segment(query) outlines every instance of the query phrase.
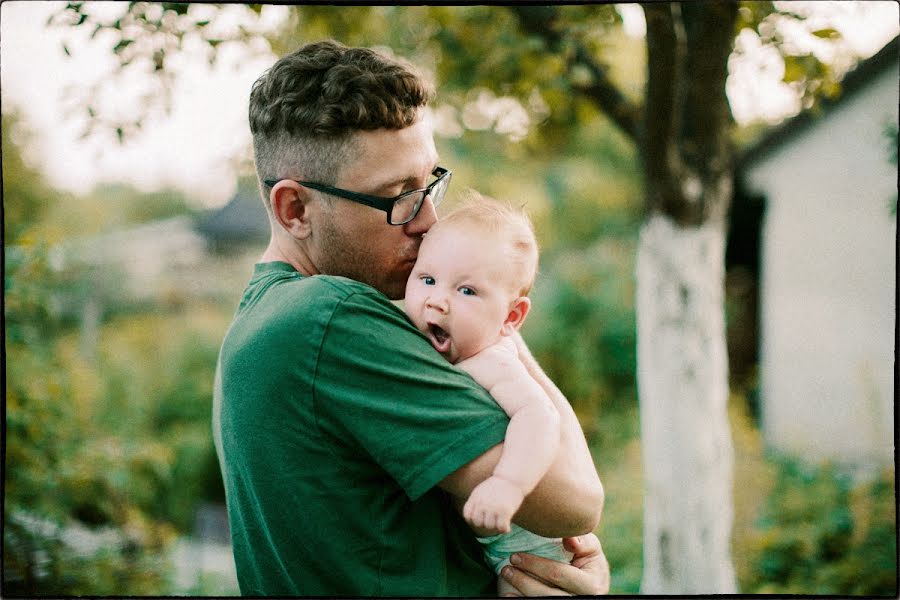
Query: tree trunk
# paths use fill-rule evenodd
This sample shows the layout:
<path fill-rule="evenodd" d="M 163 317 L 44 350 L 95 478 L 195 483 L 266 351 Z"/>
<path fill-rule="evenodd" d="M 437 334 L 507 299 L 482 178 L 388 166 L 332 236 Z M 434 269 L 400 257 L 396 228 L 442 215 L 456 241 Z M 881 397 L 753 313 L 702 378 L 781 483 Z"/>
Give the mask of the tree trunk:
<path fill-rule="evenodd" d="M 608 71 L 587 49 L 576 42 L 564 54 L 557 7 L 517 7 L 513 9 L 525 31 L 543 38 L 551 50 L 567 56 L 569 70 L 587 70 L 587 82 L 573 83 L 573 92 L 596 104 L 638 145 L 643 168 L 648 218 L 641 227 L 637 265 L 637 373 L 645 470 L 644 575 L 641 592 L 655 594 L 711 594 L 736 593 L 736 582 L 730 554 L 733 452 L 727 415 L 728 373 L 724 311 L 724 271 L 725 227 L 732 191 L 732 151 L 728 132 L 730 116 L 725 87 L 738 12 L 737 1 L 714 2 L 658 2 L 642 4 L 647 24 L 647 78 L 643 106 L 636 106 L 609 80 Z"/>
<path fill-rule="evenodd" d="M 641 227 L 637 261 L 637 336 L 638 380 L 645 475 L 643 594 L 724 594 L 737 592 L 730 551 L 732 517 L 733 453 L 727 410 L 729 388 L 724 311 L 724 273 L 725 225 L 732 192 L 731 151 L 728 134 L 729 113 L 725 90 L 728 57 L 732 49 L 737 3 L 656 3 L 644 5 L 647 27 L 648 69 L 643 125 L 639 139 L 644 170 L 648 218 Z"/>
<path fill-rule="evenodd" d="M 637 326 L 638 380 L 645 480 L 644 517 L 644 569 L 641 592 L 645 594 L 726 594 L 738 591 L 730 556 L 733 451 L 726 407 L 729 387 L 723 301 L 725 233 L 723 222 L 714 219 L 699 226 L 680 227 L 672 219 L 657 212 L 642 225 L 637 256 Z"/>

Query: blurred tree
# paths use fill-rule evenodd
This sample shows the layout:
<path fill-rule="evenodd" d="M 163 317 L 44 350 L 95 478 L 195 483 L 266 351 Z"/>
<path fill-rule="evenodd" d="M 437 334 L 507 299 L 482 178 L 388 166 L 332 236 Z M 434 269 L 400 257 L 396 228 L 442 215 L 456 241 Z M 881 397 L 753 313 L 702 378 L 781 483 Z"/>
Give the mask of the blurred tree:
<path fill-rule="evenodd" d="M 809 107 L 818 96 L 837 93 L 836 74 L 814 55 L 789 42 L 791 26 L 804 22 L 804 16 L 773 2 L 655 3 L 642 5 L 646 19 L 646 80 L 633 90 L 627 86 L 628 76 L 610 56 L 621 18 L 613 5 L 345 7 L 309 6 L 292 9 L 279 32 L 269 36 L 274 53 L 281 54 L 306 40 L 332 36 L 347 44 L 379 45 L 433 69 L 441 87 L 439 111 L 445 126 L 496 132 L 532 151 L 551 154 L 566 146 L 600 112 L 636 146 L 644 182 L 644 218 L 639 237 L 636 292 L 638 376 L 646 477 L 643 593 L 732 593 L 737 590 L 729 550 L 731 522 L 732 447 L 727 417 L 728 373 L 723 310 L 724 254 L 727 216 L 732 190 L 732 123 L 725 84 L 736 35 L 745 29 L 782 53 L 785 79 Z M 246 43 L 254 35 L 247 26 L 232 30 L 230 37 L 215 29 L 215 10 L 180 4 L 131 2 L 117 21 L 96 19 L 83 2 L 68 3 L 60 21 L 115 33 L 119 42 L 112 48 L 125 70 L 141 56 L 149 76 L 168 77 L 168 61 L 190 35 L 204 41 L 211 57 L 226 42 Z M 837 31 L 825 27 L 807 33 L 826 42 L 839 39 Z M 244 12 L 260 14 L 259 6 L 247 5 Z"/>
<path fill-rule="evenodd" d="M 47 242 L 37 232 L 42 217 L 59 197 L 22 158 L 18 125 L 14 116 L 3 115 L 4 278 L 5 378 L 3 593 L 10 596 L 144 594 L 159 593 L 163 579 L 162 550 L 172 529 L 164 524 L 151 522 L 130 495 L 132 490 L 149 485 L 166 466 L 167 449 L 153 440 L 123 445 L 98 425 L 84 389 L 91 387 L 92 371 L 82 362 L 74 367 L 57 345 L 64 336 L 76 337 L 72 323 L 62 318 L 54 308 L 60 298 L 79 293 L 81 275 L 75 268 L 62 274 L 52 267 Z"/>
<path fill-rule="evenodd" d="M 2 179 L 9 192 L 3 194 L 3 210 L 4 244 L 15 244 L 21 241 L 28 231 L 46 211 L 50 192 L 39 172 L 29 164 L 20 150 L 28 144 L 29 133 L 25 128 L 17 111 L 3 113 L 0 128 L 2 135 Z"/>

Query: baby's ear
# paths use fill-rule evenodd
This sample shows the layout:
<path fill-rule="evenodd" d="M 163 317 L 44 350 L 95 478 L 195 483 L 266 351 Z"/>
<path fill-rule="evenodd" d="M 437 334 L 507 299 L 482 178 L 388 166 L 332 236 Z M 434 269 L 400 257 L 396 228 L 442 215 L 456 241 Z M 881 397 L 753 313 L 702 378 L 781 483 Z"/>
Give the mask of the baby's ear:
<path fill-rule="evenodd" d="M 526 296 L 522 296 L 513 301 L 506 319 L 500 332 L 504 335 L 510 335 L 520 328 L 524 321 L 530 309 L 531 303 L 530 299 Z"/>

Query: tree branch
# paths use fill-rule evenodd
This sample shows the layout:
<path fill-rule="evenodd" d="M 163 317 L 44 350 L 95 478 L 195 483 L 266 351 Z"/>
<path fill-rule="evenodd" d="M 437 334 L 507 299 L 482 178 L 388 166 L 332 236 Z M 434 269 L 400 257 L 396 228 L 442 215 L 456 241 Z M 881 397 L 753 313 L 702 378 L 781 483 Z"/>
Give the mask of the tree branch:
<path fill-rule="evenodd" d="M 645 89 L 645 117 L 642 123 L 640 142 L 646 178 L 649 209 L 661 209 L 671 215 L 674 207 L 683 204 L 678 183 L 682 169 L 677 137 L 681 110 L 686 97 L 681 92 L 684 75 L 686 47 L 685 33 L 681 22 L 680 3 L 654 3 L 643 6 L 647 29 L 647 81 Z"/>
<path fill-rule="evenodd" d="M 606 68 L 602 63 L 598 62 L 580 42 L 573 40 L 566 40 L 572 44 L 574 51 L 567 61 L 567 69 L 570 73 L 578 66 L 585 67 L 591 76 L 589 82 L 582 84 L 573 82 L 573 88 L 581 95 L 594 103 L 632 140 L 638 141 L 638 126 L 642 109 L 629 100 L 610 79 Z M 558 16 L 558 6 L 514 6 L 509 7 L 516 16 L 525 32 L 543 39 L 551 51 L 562 53 L 563 38 L 554 26 Z"/>
<path fill-rule="evenodd" d="M 684 3 L 683 15 L 687 37 L 688 56 L 684 90 L 685 98 L 683 109 L 681 137 L 684 157 L 688 164 L 705 179 L 713 180 L 730 167 L 724 159 L 730 155 L 728 129 L 730 114 L 725 88 L 728 60 L 733 48 L 734 28 L 738 15 L 738 3 L 730 1 L 710 3 L 703 3 L 702 7 Z"/>

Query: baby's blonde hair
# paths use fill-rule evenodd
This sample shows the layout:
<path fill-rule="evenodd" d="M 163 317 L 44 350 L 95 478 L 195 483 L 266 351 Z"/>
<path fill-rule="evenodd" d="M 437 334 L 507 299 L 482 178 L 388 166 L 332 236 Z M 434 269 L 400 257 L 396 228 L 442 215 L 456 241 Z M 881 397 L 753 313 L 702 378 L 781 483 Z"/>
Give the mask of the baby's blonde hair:
<path fill-rule="evenodd" d="M 439 220 L 431 229 L 463 224 L 470 230 L 474 228 L 489 236 L 502 240 L 506 245 L 506 258 L 509 262 L 510 272 L 514 276 L 513 281 L 519 296 L 525 296 L 530 292 L 537 274 L 539 258 L 539 249 L 532 224 L 528 216 L 524 211 L 509 204 L 481 194 L 473 190 L 469 190 L 460 206 Z"/>

